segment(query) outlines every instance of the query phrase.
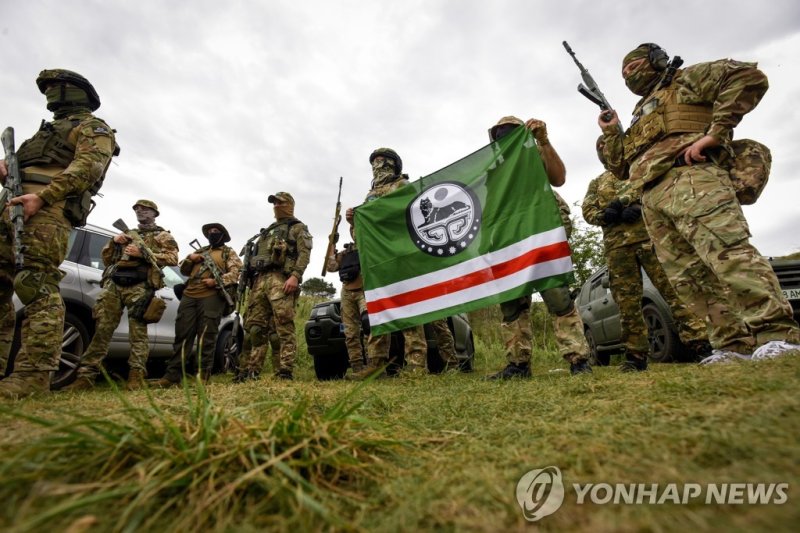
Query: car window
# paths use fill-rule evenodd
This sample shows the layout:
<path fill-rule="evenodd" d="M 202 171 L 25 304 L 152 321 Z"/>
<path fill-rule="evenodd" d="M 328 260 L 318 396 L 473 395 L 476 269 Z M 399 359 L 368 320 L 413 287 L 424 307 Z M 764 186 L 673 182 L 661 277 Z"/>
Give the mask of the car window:
<path fill-rule="evenodd" d="M 85 241 L 83 253 L 80 255 L 78 263 L 98 269 L 105 269 L 101 254 L 102 248 L 109 242 L 109 236 L 95 233 L 90 231 L 85 231 Z"/>
<path fill-rule="evenodd" d="M 602 286 L 602 276 L 592 282 L 591 287 L 591 300 L 597 300 L 602 298 L 606 296 L 611 289 Z"/>
<path fill-rule="evenodd" d="M 181 275 L 177 267 L 168 267 L 163 267 L 164 277 L 164 282 L 167 287 L 173 288 L 176 284 L 183 283 L 185 280 L 184 276 Z"/>

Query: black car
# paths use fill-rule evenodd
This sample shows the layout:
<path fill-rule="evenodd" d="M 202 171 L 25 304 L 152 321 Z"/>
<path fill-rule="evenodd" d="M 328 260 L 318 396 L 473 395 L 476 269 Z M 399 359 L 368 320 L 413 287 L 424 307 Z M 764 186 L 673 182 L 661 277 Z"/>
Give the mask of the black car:
<path fill-rule="evenodd" d="M 608 366 L 611 354 L 622 351 L 621 330 L 618 306 L 611 295 L 607 267 L 604 266 L 594 273 L 582 286 L 576 302 L 584 325 L 584 332 L 592 354 L 596 364 Z M 648 329 L 648 338 L 651 349 L 650 360 L 657 362 L 690 360 L 692 355 L 681 342 L 669 306 L 642 270 L 643 284 L 642 312 Z M 800 261 L 788 260 L 769 260 L 778 278 L 782 291 L 793 307 L 795 321 L 800 315 Z"/>
<path fill-rule="evenodd" d="M 316 304 L 312 309 L 309 320 L 305 323 L 305 337 L 309 354 L 313 357 L 316 376 L 319 380 L 341 379 L 345 374 L 349 366 L 349 359 L 345 343 L 343 325 L 341 319 L 339 299 Z M 472 371 L 474 356 L 474 341 L 471 328 L 467 316 L 463 314 L 449 316 L 447 321 L 455 342 L 456 354 L 460 361 L 461 371 Z M 437 373 L 444 371 L 444 363 L 439 355 L 437 344 L 431 326 L 425 325 L 425 332 L 427 343 L 427 365 L 430 372 Z M 390 356 L 392 361 L 388 373 L 396 372 L 403 364 L 404 338 L 399 332 L 394 332 L 391 339 Z M 362 346 L 366 347 L 366 338 L 362 338 Z"/>

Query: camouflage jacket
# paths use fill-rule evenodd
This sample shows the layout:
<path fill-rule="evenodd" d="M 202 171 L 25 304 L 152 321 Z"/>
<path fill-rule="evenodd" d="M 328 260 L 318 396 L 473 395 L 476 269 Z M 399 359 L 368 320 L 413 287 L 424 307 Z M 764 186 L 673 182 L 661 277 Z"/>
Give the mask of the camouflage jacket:
<path fill-rule="evenodd" d="M 111 160 L 115 147 L 115 139 L 113 131 L 104 121 L 87 112 L 74 114 L 60 120 L 71 121 L 78 124 L 68 134 L 68 141 L 75 145 L 75 154 L 71 162 L 66 166 L 39 164 L 26 165 L 22 169 L 27 173 L 40 174 L 51 177 L 50 183 L 44 186 L 36 184 L 25 184 L 25 192 L 33 192 L 40 196 L 46 204 L 51 205 L 88 190 L 93 183 L 102 177 Z"/>
<path fill-rule="evenodd" d="M 649 240 L 649 236 L 642 218 L 633 223 L 622 222 L 607 224 L 603 217 L 605 208 L 613 201 L 618 199 L 624 206 L 640 202 L 641 191 L 636 189 L 631 181 L 618 180 L 611 171 L 606 171 L 591 181 L 582 205 L 583 216 L 587 223 L 601 227 L 603 232 L 603 242 L 606 253 L 611 250 L 624 246 Z"/>
<path fill-rule="evenodd" d="M 369 202 L 376 199 L 384 196 L 406 185 L 409 183 L 408 174 L 403 174 L 390 181 L 384 181 L 377 183 L 373 183 L 372 187 L 365 199 L 365 203 Z"/>
<path fill-rule="evenodd" d="M 634 125 L 621 135 L 615 127 L 607 127 L 603 129 L 605 143 L 604 156 L 609 168 L 619 177 L 644 184 L 658 178 L 672 168 L 677 157 L 683 150 L 707 134 L 714 136 L 725 149 L 732 138 L 732 132 L 745 114 L 755 108 L 768 88 L 768 79 L 754 64 L 728 60 L 720 60 L 715 62 L 700 63 L 678 71 L 672 84 L 666 89 L 658 88 L 638 102 L 634 112 L 634 123 L 650 112 L 658 112 L 659 100 L 664 100 L 666 96 L 673 96 L 677 104 L 701 107 L 706 106 L 710 111 L 710 122 L 704 131 L 679 132 L 671 133 L 644 146 L 632 157 L 630 153 L 626 155 L 624 147 L 625 137 L 630 135 Z M 674 91 L 673 95 L 665 95 L 666 91 Z"/>
<path fill-rule="evenodd" d="M 242 261 L 231 247 L 224 245 L 215 249 L 206 246 L 192 253 L 200 253 L 208 251 L 220 272 L 223 285 L 226 287 L 237 283 L 242 265 Z M 180 264 L 181 273 L 189 277 L 184 294 L 196 298 L 200 298 L 214 294 L 219 289 L 206 287 L 203 280 L 214 277 L 211 270 L 204 267 L 204 261 L 195 263 L 187 256 Z"/>
<path fill-rule="evenodd" d="M 250 258 L 251 263 L 257 262 L 261 254 L 267 257 L 274 255 L 273 245 L 277 242 L 275 236 L 280 233 L 287 237 L 288 250 L 284 244 L 285 253 L 281 254 L 282 259 L 272 270 L 281 272 L 288 277 L 294 275 L 298 282 L 302 282 L 303 275 L 309 263 L 311 250 L 313 246 L 313 239 L 306 225 L 294 218 L 289 220 L 281 219 L 272 224 L 268 228 L 263 229 L 254 243 L 253 248 L 256 252 Z M 280 227 L 289 224 L 288 233 Z M 247 266 L 252 269 L 252 264 Z"/>
<path fill-rule="evenodd" d="M 157 264 L 161 269 L 165 266 L 174 266 L 178 264 L 178 246 L 170 232 L 158 226 L 152 228 L 135 230 L 142 239 L 147 247 L 152 253 Z M 150 263 L 143 257 L 132 257 L 126 260 L 122 259 L 123 251 L 126 245 L 118 244 L 111 238 L 101 252 L 104 263 L 108 266 L 116 264 L 118 268 L 125 268 L 150 267 Z"/>

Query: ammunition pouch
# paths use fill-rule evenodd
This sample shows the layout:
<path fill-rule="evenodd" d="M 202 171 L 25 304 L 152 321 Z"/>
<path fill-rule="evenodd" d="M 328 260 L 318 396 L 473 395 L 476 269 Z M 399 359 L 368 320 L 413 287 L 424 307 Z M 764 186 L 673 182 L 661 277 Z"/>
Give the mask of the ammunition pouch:
<path fill-rule="evenodd" d="M 129 287 L 145 281 L 148 279 L 148 273 L 146 269 L 123 270 L 117 269 L 111 276 L 111 280 L 116 284 L 122 287 Z"/>
<path fill-rule="evenodd" d="M 65 205 L 63 209 L 63 214 L 73 227 L 81 227 L 85 225 L 89 215 L 96 205 L 92 198 L 93 194 L 88 190 L 76 196 L 69 196 L 66 198 Z"/>
<path fill-rule="evenodd" d="M 731 148 L 733 156 L 728 165 L 732 185 L 736 193 L 737 198 L 742 205 L 751 205 L 758 199 L 768 180 L 771 167 L 771 152 L 765 145 L 749 139 L 741 139 L 731 142 Z"/>
<path fill-rule="evenodd" d="M 13 281 L 13 289 L 20 301 L 24 305 L 28 305 L 41 297 L 54 292 L 58 292 L 58 281 L 52 280 L 44 273 L 25 269 L 17 273 Z"/>
<path fill-rule="evenodd" d="M 161 319 L 166 308 L 166 302 L 155 294 L 155 290 L 148 290 L 142 298 L 134 303 L 129 310 L 129 316 L 146 324 L 155 323 Z"/>

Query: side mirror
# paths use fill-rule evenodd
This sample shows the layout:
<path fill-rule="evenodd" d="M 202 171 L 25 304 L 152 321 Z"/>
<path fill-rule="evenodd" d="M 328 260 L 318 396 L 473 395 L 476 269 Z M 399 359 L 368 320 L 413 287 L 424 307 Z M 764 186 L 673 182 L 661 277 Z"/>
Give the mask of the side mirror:
<path fill-rule="evenodd" d="M 604 274 L 601 282 L 603 288 L 610 288 L 610 280 L 608 274 Z"/>

